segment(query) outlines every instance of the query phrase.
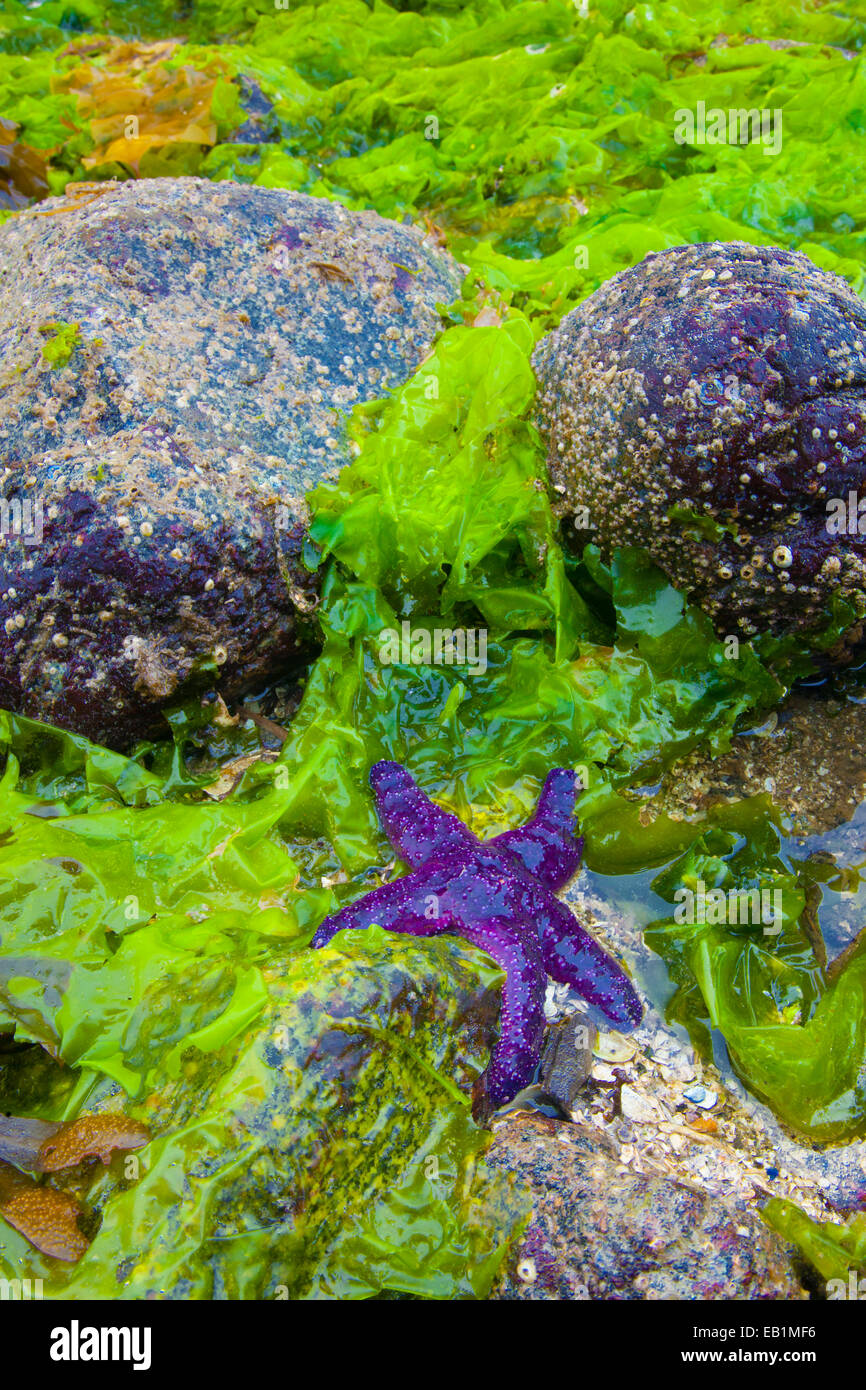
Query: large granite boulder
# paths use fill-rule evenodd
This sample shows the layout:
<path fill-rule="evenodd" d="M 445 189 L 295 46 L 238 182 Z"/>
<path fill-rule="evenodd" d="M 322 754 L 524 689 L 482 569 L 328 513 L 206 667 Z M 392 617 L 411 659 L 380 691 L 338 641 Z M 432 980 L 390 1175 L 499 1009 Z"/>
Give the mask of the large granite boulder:
<path fill-rule="evenodd" d="M 437 308 L 460 290 L 460 269 L 412 228 L 293 192 L 186 178 L 85 186 L 14 216 L 0 230 L 0 704 L 120 747 L 160 726 L 159 710 L 200 687 L 217 684 L 226 695 L 268 680 L 310 637 L 317 582 L 302 562 L 306 490 L 337 473 L 350 456 L 344 421 L 354 403 L 382 396 L 411 376 L 441 327 Z"/>

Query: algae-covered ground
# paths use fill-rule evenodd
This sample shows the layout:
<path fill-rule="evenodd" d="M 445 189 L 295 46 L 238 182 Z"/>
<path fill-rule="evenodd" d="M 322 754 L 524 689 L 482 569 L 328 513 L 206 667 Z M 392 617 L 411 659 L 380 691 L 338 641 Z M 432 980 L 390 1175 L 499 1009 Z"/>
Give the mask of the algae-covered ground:
<path fill-rule="evenodd" d="M 321 654 L 299 677 L 303 696 L 275 759 L 251 759 L 225 800 L 207 794 L 218 764 L 259 749 L 257 726 L 210 703 L 175 711 L 164 739 L 123 756 L 8 714 L 0 715 L 0 1032 L 13 1033 L 0 1109 L 49 1119 L 124 1105 L 154 1133 L 134 1176 L 110 1169 L 84 1190 L 93 1243 L 79 1264 L 61 1269 L 10 1228 L 0 1227 L 0 1272 L 44 1274 L 49 1293 L 104 1296 L 484 1296 L 526 1213 L 517 1195 L 485 1175 L 467 1098 L 491 1039 L 465 1000 L 496 982 L 484 957 L 468 948 L 355 934 L 320 956 L 305 949 L 325 914 L 395 872 L 366 788 L 369 766 L 383 756 L 405 764 L 428 793 L 487 835 L 525 819 L 550 766 L 577 766 L 587 787 L 579 808 L 589 867 L 603 876 L 658 870 L 652 889 L 670 909 L 647 938 L 669 967 L 670 1014 L 703 1043 L 720 1034 L 739 1077 L 797 1134 L 820 1142 L 866 1136 L 866 954 L 830 974 L 804 909 L 860 883 L 796 852 L 769 793 L 715 810 L 705 822 L 646 816 L 634 790 L 653 786 L 692 749 L 725 752 L 736 729 L 778 706 L 790 678 L 756 645 L 731 650 L 638 551 L 565 558 L 545 493 L 529 357 L 538 339 L 599 284 L 653 250 L 688 242 L 737 239 L 798 249 L 863 292 L 866 224 L 861 153 L 866 115 L 865 22 L 842 11 L 770 2 L 656 6 L 602 3 L 276 4 L 13 3 L 0 15 L 0 188 L 7 215 L 73 183 L 72 200 L 96 196 L 99 181 L 187 173 L 294 189 L 424 225 L 468 270 L 435 352 L 395 398 L 356 414 L 357 462 L 315 495 L 307 564 L 322 571 Z M 378 635 L 411 614 L 413 627 L 487 627 L 487 670 L 379 663 Z M 673 919 L 678 890 L 696 885 L 780 893 L 779 932 Z M 680 143 L 678 113 L 699 107 L 772 111 L 780 146 Z M 343 1078 L 326 1062 L 341 1028 L 366 1040 Z M 412 1004 L 412 980 L 440 994 L 439 1012 Z"/>

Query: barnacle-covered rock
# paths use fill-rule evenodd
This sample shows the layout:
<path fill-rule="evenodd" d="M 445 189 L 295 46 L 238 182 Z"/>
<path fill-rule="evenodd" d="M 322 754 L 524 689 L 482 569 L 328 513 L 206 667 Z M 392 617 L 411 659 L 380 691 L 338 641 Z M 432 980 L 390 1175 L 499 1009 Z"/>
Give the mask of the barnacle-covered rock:
<path fill-rule="evenodd" d="M 821 636 L 832 617 L 845 637 L 836 655 L 858 639 L 866 604 L 866 536 L 859 534 L 855 494 L 853 535 L 834 520 L 852 492 L 866 494 L 866 308 L 841 279 L 819 270 L 801 254 L 737 242 L 692 245 L 651 254 L 638 266 L 618 274 L 580 305 L 538 347 L 533 361 L 540 381 L 539 421 L 548 445 L 548 466 L 553 496 L 572 544 L 595 538 L 605 555 L 622 545 L 643 545 L 678 587 L 692 593 L 723 633 Z"/>
<path fill-rule="evenodd" d="M 460 269 L 412 228 L 284 190 L 184 178 L 70 186 L 68 197 L 49 199 L 4 223 L 0 236 L 0 704 L 119 747 L 161 725 L 157 712 L 198 685 L 219 683 L 224 694 L 268 680 L 305 640 L 304 617 L 316 607 L 316 581 L 302 562 L 306 491 L 349 461 L 345 416 L 356 402 L 380 397 L 409 378 L 441 327 L 437 307 L 459 291 Z"/>
<path fill-rule="evenodd" d="M 519 1246 L 514 1248 L 491 1297 L 497 1300 L 700 1300 L 799 1300 L 805 1296 L 793 1269 L 787 1244 L 765 1226 L 754 1206 L 741 1198 L 716 1196 L 656 1172 L 650 1175 L 628 1169 L 611 1137 L 586 1124 L 564 1124 L 543 1116 L 523 1113 L 509 1116 L 498 1128 L 487 1158 L 491 1169 L 513 1173 L 530 1188 L 533 1212 Z"/>

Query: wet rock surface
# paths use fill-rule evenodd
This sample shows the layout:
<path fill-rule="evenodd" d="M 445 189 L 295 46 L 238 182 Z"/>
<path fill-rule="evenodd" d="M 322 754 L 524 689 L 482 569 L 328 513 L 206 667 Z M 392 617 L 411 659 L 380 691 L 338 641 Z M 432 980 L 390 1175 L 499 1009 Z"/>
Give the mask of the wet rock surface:
<path fill-rule="evenodd" d="M 0 228 L 0 497 L 5 498 L 0 539 L 0 705 L 67 727 L 117 747 L 160 727 L 158 709 L 216 681 L 226 693 L 254 688 L 283 667 L 311 633 L 304 620 L 316 605 L 315 580 L 302 561 L 306 491 L 349 461 L 344 419 L 356 402 L 381 397 L 410 376 L 441 327 L 436 306 L 456 297 L 460 269 L 412 228 L 296 193 L 185 178 L 101 185 L 41 204 Z"/>
<path fill-rule="evenodd" d="M 655 795 L 644 801 L 647 818 L 662 810 L 676 820 L 696 820 L 714 806 L 766 794 L 782 812 L 789 837 L 789 848 L 796 859 L 820 861 L 848 884 L 843 893 L 808 898 L 804 918 L 819 959 L 833 978 L 863 934 L 865 895 L 861 876 L 866 859 L 866 705 L 861 685 L 846 696 L 822 696 L 797 690 L 760 727 L 735 736 L 730 749 L 716 758 L 698 750 L 665 775 Z"/>
<path fill-rule="evenodd" d="M 805 838 L 825 834 L 848 822 L 866 797 L 866 705 L 861 691 L 854 700 L 818 698 L 796 690 L 783 705 L 755 728 L 735 737 L 729 750 L 715 757 L 702 750 L 689 755 L 664 776 L 657 795 L 646 802 L 676 818 L 696 818 L 718 803 L 733 803 L 750 796 L 769 794 L 789 819 L 793 833 Z"/>
<path fill-rule="evenodd" d="M 691 592 L 723 633 L 806 632 L 826 627 L 835 595 L 845 598 L 853 612 L 838 658 L 862 635 L 860 620 L 866 610 L 866 539 L 857 531 L 856 496 L 866 473 L 866 309 L 842 279 L 819 270 L 801 254 L 738 242 L 698 244 L 656 253 L 611 279 L 568 316 L 538 347 L 533 360 L 540 381 L 539 422 L 547 441 L 552 495 L 570 541 L 580 547 L 593 538 L 607 555 L 616 545 L 644 545 L 678 587 Z M 841 535 L 828 531 L 828 501 L 847 499 L 855 492 L 854 526 Z"/>
<path fill-rule="evenodd" d="M 533 1215 L 492 1296 L 500 1300 L 647 1300 L 798 1299 L 805 1296 L 792 1268 L 787 1246 L 763 1224 L 755 1208 L 711 1196 L 692 1185 L 655 1175 L 634 1173 L 620 1163 L 616 1146 L 600 1132 L 585 1125 L 561 1123 L 541 1116 L 512 1115 L 498 1128 L 486 1162 L 516 1173 L 530 1186 Z"/>
<path fill-rule="evenodd" d="M 421 942 L 381 935 L 362 954 L 337 947 L 294 955 L 276 943 L 261 967 L 268 997 L 264 1013 L 241 1034 L 212 1053 L 190 1049 L 175 1077 L 160 1071 L 135 1104 L 107 1077 L 88 1104 L 107 1124 L 116 1111 L 134 1108 L 152 1136 L 137 1182 L 127 1183 L 120 1167 L 91 1166 L 86 1190 L 75 1186 L 75 1172 L 51 1174 L 60 1191 L 74 1191 L 102 1221 L 84 1257 L 68 1270 L 49 1270 L 56 1297 L 100 1296 L 129 1299 L 358 1297 L 379 1291 L 364 1283 L 389 1242 L 407 1239 L 388 1203 L 402 1199 L 417 1213 L 410 1245 L 429 1250 L 430 1269 L 442 1272 L 442 1296 L 470 1296 L 470 1287 L 447 1282 L 461 1277 L 459 1251 L 445 1270 L 443 1251 L 453 1234 L 440 1224 L 439 1198 L 448 1184 L 466 1184 L 459 1246 L 470 1269 L 473 1244 L 494 1250 L 526 1212 L 525 1201 L 513 1181 L 476 1173 L 477 1134 L 463 1106 L 449 1106 L 442 1078 L 468 1093 L 490 1050 L 499 1006 L 499 976 L 477 953 L 451 937 Z M 44 1273 L 38 1255 L 28 1252 L 33 1274 Z M 9 1250 L 0 1226 L 0 1271 Z M 407 1272 L 417 1261 L 407 1250 Z"/>
<path fill-rule="evenodd" d="M 541 1099 L 551 1102 L 563 1111 L 570 1111 L 591 1072 L 592 1064 L 591 1046 L 597 1036 L 595 1028 L 588 1025 L 579 1014 L 557 1017 L 548 1030 L 540 1065 L 541 1073 L 538 1088 Z"/>

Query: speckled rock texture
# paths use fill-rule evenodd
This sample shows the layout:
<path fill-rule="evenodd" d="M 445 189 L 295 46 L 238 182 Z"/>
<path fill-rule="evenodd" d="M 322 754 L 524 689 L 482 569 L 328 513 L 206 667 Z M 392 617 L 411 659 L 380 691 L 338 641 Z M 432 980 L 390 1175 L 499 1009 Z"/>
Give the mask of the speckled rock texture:
<path fill-rule="evenodd" d="M 628 1172 L 618 1165 L 613 1144 L 588 1126 L 563 1123 L 538 1115 L 512 1114 L 498 1129 L 485 1159 L 489 1167 L 514 1172 L 530 1189 L 534 1211 L 519 1247 L 512 1252 L 492 1296 L 499 1300 L 664 1300 L 799 1299 L 806 1297 L 791 1267 L 788 1246 L 762 1222 L 755 1208 L 712 1197 L 682 1182 Z"/>
<path fill-rule="evenodd" d="M 866 535 L 828 532 L 828 502 L 866 489 L 866 308 L 842 279 L 819 270 L 801 254 L 741 243 L 685 246 L 649 255 L 641 264 L 612 278 L 567 317 L 538 347 L 533 360 L 540 381 L 539 423 L 548 443 L 549 484 L 570 545 L 595 539 L 607 556 L 616 545 L 644 545 L 676 585 L 692 593 L 724 634 L 810 632 L 826 626 L 833 592 L 843 595 L 856 611 L 836 658 L 862 637 L 860 619 L 866 611 Z"/>
<path fill-rule="evenodd" d="M 217 685 L 226 696 L 270 679 L 310 636 L 317 582 L 302 562 L 307 489 L 335 475 L 350 456 L 344 421 L 354 403 L 383 396 L 411 375 L 442 326 L 436 305 L 450 302 L 459 292 L 460 269 L 411 227 L 286 191 L 184 178 L 99 185 L 42 203 L 0 227 L 0 499 L 0 705 L 66 727 L 118 748 L 163 726 L 158 711 L 202 686 Z"/>

